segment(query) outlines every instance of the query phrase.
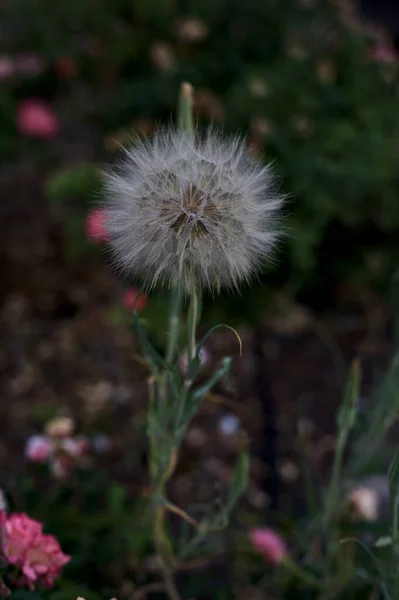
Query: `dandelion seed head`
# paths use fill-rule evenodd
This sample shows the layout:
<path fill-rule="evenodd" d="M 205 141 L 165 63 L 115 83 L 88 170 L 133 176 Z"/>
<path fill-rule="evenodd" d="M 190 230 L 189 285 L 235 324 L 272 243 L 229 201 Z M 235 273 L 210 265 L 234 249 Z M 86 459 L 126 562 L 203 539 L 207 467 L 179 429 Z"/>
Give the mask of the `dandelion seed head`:
<path fill-rule="evenodd" d="M 246 280 L 258 269 L 275 244 L 279 231 L 276 218 L 283 199 L 275 191 L 270 167 L 262 165 L 250 156 L 243 141 L 238 138 L 223 139 L 211 128 L 203 138 L 170 129 L 156 132 L 152 140 L 140 140 L 125 152 L 123 160 L 115 169 L 105 174 L 106 201 L 104 205 L 107 215 L 109 241 L 118 267 L 141 278 L 145 287 L 181 285 L 188 294 L 194 288 L 207 288 L 217 292 L 222 287 L 237 287 L 241 281 Z"/>

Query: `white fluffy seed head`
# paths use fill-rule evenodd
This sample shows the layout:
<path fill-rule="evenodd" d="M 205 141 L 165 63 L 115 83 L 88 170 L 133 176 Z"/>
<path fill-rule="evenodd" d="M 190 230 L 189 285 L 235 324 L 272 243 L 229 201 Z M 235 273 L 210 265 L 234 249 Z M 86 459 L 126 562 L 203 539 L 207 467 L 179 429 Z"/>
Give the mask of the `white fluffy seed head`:
<path fill-rule="evenodd" d="M 110 242 L 117 264 L 123 270 L 140 277 L 147 288 L 152 288 L 158 284 L 169 287 L 179 285 L 188 293 L 194 289 L 208 288 L 217 292 L 222 286 L 237 287 L 240 282 L 248 279 L 260 266 L 272 248 L 278 236 L 276 217 L 283 198 L 274 192 L 270 167 L 263 166 L 249 155 L 244 143 L 238 138 L 224 140 L 211 128 L 203 138 L 169 129 L 157 132 L 150 142 L 141 140 L 125 151 L 124 159 L 118 168 L 105 174 L 106 200 L 105 204 Z"/>

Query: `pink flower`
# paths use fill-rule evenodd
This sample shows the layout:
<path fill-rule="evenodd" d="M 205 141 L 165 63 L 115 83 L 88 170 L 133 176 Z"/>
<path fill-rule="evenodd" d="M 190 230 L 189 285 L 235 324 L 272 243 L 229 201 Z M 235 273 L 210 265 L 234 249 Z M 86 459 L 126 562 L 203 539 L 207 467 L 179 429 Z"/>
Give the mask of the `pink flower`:
<path fill-rule="evenodd" d="M 9 515 L 5 522 L 5 543 L 3 549 L 4 554 L 8 562 L 21 570 L 20 585 L 28 585 L 31 590 L 36 583 L 46 587 L 52 587 L 55 581 L 60 576 L 61 568 L 70 561 L 70 556 L 64 554 L 55 536 L 43 534 L 42 524 L 23 513 Z"/>
<path fill-rule="evenodd" d="M 82 437 L 76 437 L 74 438 L 70 437 L 65 439 L 60 442 L 60 448 L 68 455 L 74 458 L 79 458 L 87 452 L 89 448 L 89 441 L 85 437 L 81 436 Z"/>
<path fill-rule="evenodd" d="M 398 57 L 396 52 L 394 48 L 388 44 L 378 43 L 374 49 L 373 56 L 374 59 L 380 62 L 387 63 L 395 63 Z"/>
<path fill-rule="evenodd" d="M 108 241 L 109 237 L 107 229 L 107 216 L 105 212 L 101 209 L 95 209 L 87 214 L 85 225 L 85 232 L 89 239 L 95 243 L 104 243 Z"/>
<path fill-rule="evenodd" d="M 124 295 L 123 300 L 123 304 L 126 310 L 130 312 L 133 311 L 133 307 L 137 313 L 141 312 L 145 307 L 147 303 L 147 297 L 144 293 L 140 294 L 140 292 L 137 288 L 133 287 L 128 289 Z"/>
<path fill-rule="evenodd" d="M 49 437 L 42 435 L 32 435 L 27 441 L 25 449 L 25 455 L 28 460 L 32 462 L 45 462 L 50 456 L 54 450 L 54 446 L 52 441 Z"/>
<path fill-rule="evenodd" d="M 288 554 L 288 550 L 285 541 L 279 534 L 268 528 L 264 527 L 260 527 L 251 530 L 249 535 L 253 548 L 263 556 L 266 561 L 273 565 L 279 564 Z"/>
<path fill-rule="evenodd" d="M 0 80 L 3 80 L 8 79 L 14 75 L 15 71 L 15 65 L 14 60 L 7 56 L 2 55 L 4 56 L 0 56 Z"/>
<path fill-rule="evenodd" d="M 19 103 L 17 110 L 17 128 L 22 135 L 40 138 L 41 139 L 50 139 L 57 135 L 59 131 L 59 123 L 57 118 L 51 107 L 44 102 L 38 99 L 27 99 Z"/>

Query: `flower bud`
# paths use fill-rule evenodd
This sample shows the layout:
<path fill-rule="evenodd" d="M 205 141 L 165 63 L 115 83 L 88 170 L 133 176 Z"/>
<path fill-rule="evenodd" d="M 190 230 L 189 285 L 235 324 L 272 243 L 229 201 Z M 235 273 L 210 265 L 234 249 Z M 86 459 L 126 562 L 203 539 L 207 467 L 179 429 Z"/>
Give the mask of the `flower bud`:
<path fill-rule="evenodd" d="M 273 565 L 279 564 L 288 554 L 288 550 L 285 541 L 279 534 L 268 528 L 264 527 L 260 527 L 251 530 L 249 536 L 254 549 L 264 557 L 265 561 Z"/>

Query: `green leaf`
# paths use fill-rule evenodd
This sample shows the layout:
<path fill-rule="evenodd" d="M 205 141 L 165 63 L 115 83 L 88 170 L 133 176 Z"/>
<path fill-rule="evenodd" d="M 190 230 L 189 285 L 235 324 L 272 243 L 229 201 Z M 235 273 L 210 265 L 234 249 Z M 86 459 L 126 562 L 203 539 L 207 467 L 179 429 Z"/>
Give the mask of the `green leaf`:
<path fill-rule="evenodd" d="M 226 328 L 232 331 L 236 336 L 239 342 L 240 350 L 240 357 L 242 354 L 242 342 L 240 337 L 237 331 L 232 327 L 228 325 L 224 324 L 218 324 L 211 328 L 203 337 L 199 342 L 197 346 L 196 354 L 199 358 L 200 352 L 201 350 L 207 340 L 214 331 L 220 328 Z"/>
<path fill-rule="evenodd" d="M 396 502 L 399 491 L 399 449 L 395 455 L 389 467 L 388 472 L 388 477 L 390 494 L 392 502 Z"/>
<path fill-rule="evenodd" d="M 117 484 L 112 484 L 108 491 L 108 508 L 110 512 L 114 515 L 118 515 L 122 513 L 124 509 L 124 505 L 126 500 L 126 492 L 125 488 L 121 485 Z"/>
<path fill-rule="evenodd" d="M 83 163 L 74 167 L 65 169 L 52 175 L 50 179 L 46 182 L 44 187 L 45 195 L 50 201 L 64 201 L 70 199 L 75 200 L 87 196 L 91 196 L 99 191 L 101 187 L 101 180 L 98 168 L 97 166 L 89 163 Z"/>
<path fill-rule="evenodd" d="M 392 537 L 388 535 L 386 536 L 382 536 L 378 538 L 374 545 L 376 547 L 381 548 L 379 547 L 384 547 L 392 545 Z"/>
<path fill-rule="evenodd" d="M 134 330 L 137 332 L 142 350 L 145 357 L 152 367 L 152 368 L 156 370 L 162 368 L 169 370 L 170 366 L 164 359 L 152 346 L 148 338 L 144 329 L 141 325 L 138 316 L 137 312 L 133 309 L 132 316 L 132 322 Z"/>
<path fill-rule="evenodd" d="M 229 372 L 231 367 L 232 359 L 231 357 L 225 357 L 222 361 L 222 365 L 205 383 L 194 390 L 191 395 L 196 400 L 201 400 L 213 387 L 213 386 Z"/>
<path fill-rule="evenodd" d="M 250 459 L 249 461 L 248 444 L 246 434 L 242 433 L 243 439 L 243 446 L 238 456 L 236 465 L 228 496 L 228 500 L 226 509 L 229 514 L 235 506 L 239 498 L 245 490 L 248 483 Z"/>
<path fill-rule="evenodd" d="M 359 398 L 360 380 L 360 365 L 358 360 L 353 361 L 353 362 L 346 387 L 343 404 L 342 404 L 338 414 L 338 427 L 339 431 L 345 430 L 350 431 L 355 424 L 357 415 L 357 403 Z"/>

